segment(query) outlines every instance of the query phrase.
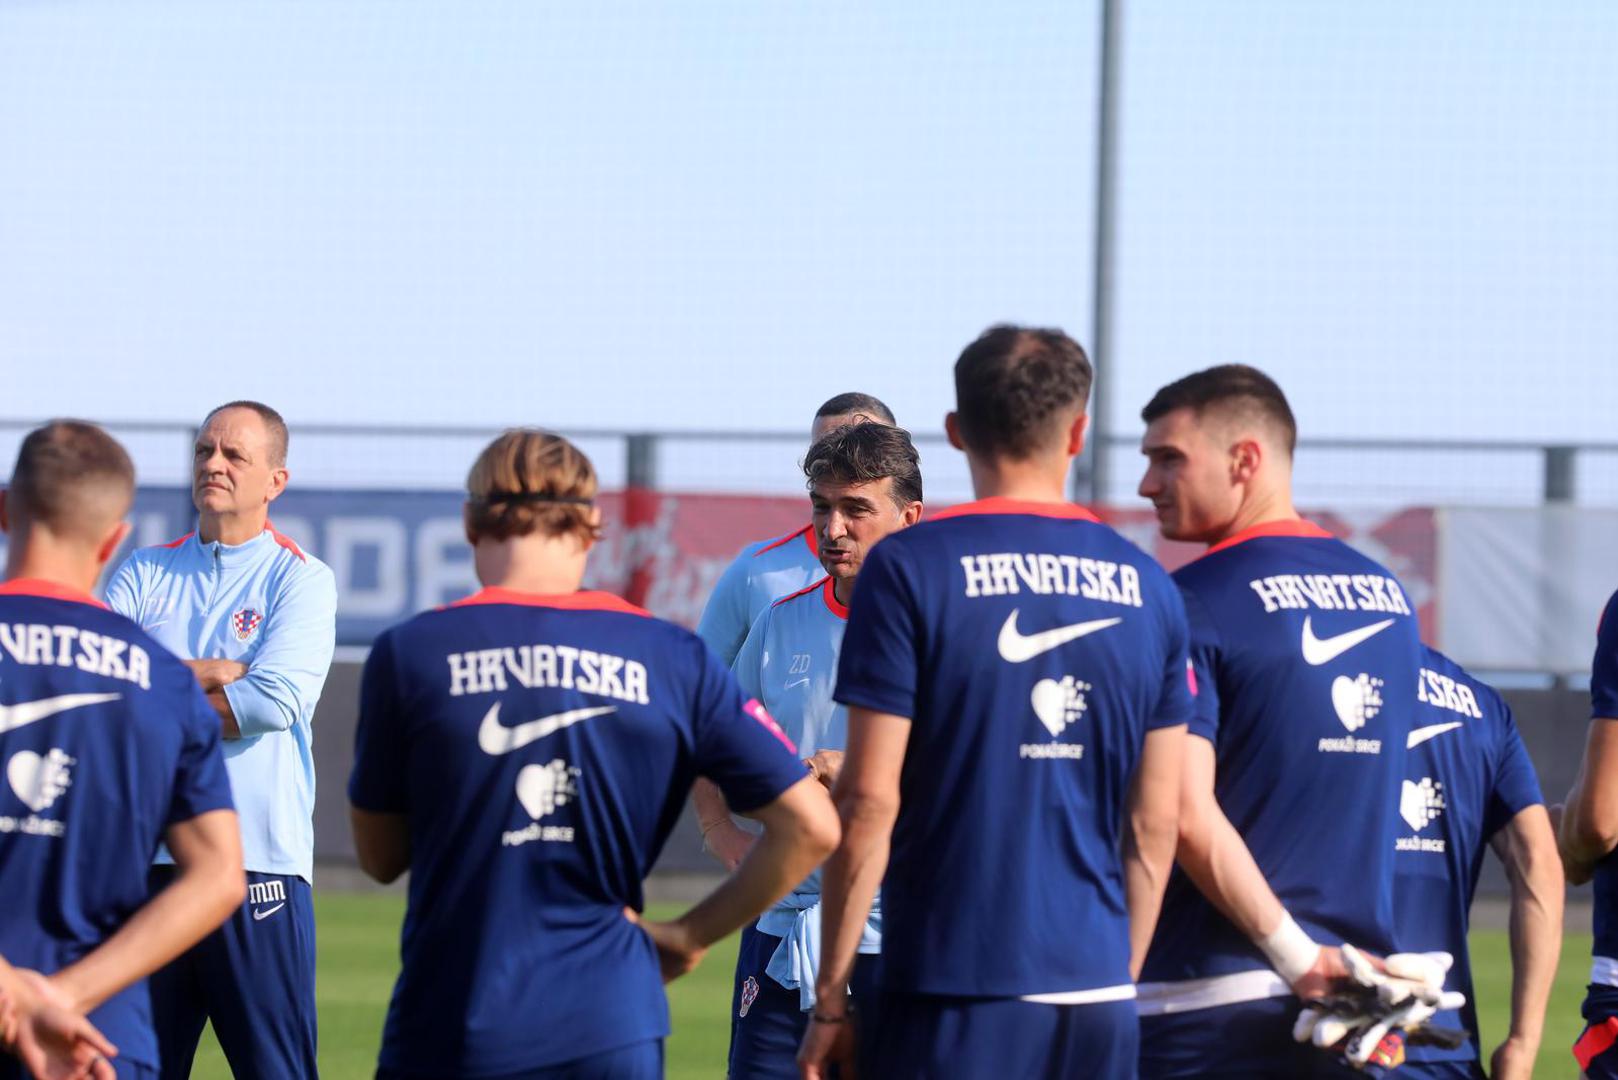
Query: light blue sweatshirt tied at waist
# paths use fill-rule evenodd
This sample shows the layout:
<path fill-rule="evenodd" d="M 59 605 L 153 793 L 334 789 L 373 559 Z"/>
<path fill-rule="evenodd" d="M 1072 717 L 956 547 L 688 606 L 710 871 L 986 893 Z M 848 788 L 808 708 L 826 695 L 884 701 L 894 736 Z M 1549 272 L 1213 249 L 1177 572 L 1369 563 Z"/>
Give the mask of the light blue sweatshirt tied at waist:
<path fill-rule="evenodd" d="M 800 991 L 800 1010 L 808 1011 L 813 1008 L 816 998 L 814 989 L 821 955 L 821 914 L 820 871 L 816 870 L 807 880 L 758 919 L 758 931 L 783 939 L 766 965 L 766 974 L 782 986 Z M 882 921 L 879 892 L 873 899 L 871 912 L 863 929 L 857 953 L 871 955 L 880 954 Z"/>

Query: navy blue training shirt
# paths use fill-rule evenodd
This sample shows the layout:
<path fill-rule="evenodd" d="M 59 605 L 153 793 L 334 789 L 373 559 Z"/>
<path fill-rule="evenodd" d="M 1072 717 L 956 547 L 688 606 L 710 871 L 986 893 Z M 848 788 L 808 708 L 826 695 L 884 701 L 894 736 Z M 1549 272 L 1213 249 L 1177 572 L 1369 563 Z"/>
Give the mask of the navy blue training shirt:
<path fill-rule="evenodd" d="M 1618 593 L 1615 593 L 1606 606 L 1599 624 L 1591 677 L 1591 719 L 1618 720 Z M 1596 866 L 1592 881 L 1594 894 L 1592 921 L 1594 936 L 1593 955 L 1614 962 L 1602 968 L 1613 978 L 1604 985 L 1618 985 L 1618 854 L 1609 854 Z"/>
<path fill-rule="evenodd" d="M 408 817 L 411 865 L 400 972 L 385 1026 L 379 1064 L 407 1075 L 478 1077 L 542 1068 L 667 1035 L 669 1016 L 651 938 L 624 919 L 623 908 L 642 909 L 642 887 L 699 774 L 716 781 L 731 807 L 744 812 L 767 805 L 806 774 L 790 743 L 759 704 L 744 700 L 728 670 L 696 636 L 607 594 L 587 592 L 547 597 L 490 588 L 458 604 L 419 615 L 378 637 L 365 667 L 350 798 L 356 808 Z"/>
<path fill-rule="evenodd" d="M 1094 1000 L 1130 997 L 1128 922 L 1119 843 L 1128 792 L 1148 730 L 1187 723 L 1190 713 L 1185 618 L 1179 594 L 1158 564 L 1084 509 L 1070 505 L 988 499 L 953 508 L 879 542 L 860 571 L 840 660 L 836 700 L 912 721 L 883 896 L 882 980 L 889 989 L 916 993 L 1005 997 L 1099 991 Z"/>
<path fill-rule="evenodd" d="M 1216 750 L 1215 796 L 1278 897 L 1301 926 L 1321 944 L 1348 942 L 1381 954 L 1393 951 L 1393 843 L 1399 788 L 1405 777 L 1406 737 L 1414 722 L 1421 651 L 1417 618 L 1399 583 L 1384 568 L 1307 521 L 1264 524 L 1224 541 L 1173 574 L 1183 593 L 1191 632 L 1191 657 L 1199 692 L 1190 734 L 1211 740 Z M 1140 981 L 1163 984 L 1270 969 L 1260 949 L 1211 905 L 1183 872 L 1176 867 Z M 1288 993 L 1278 977 L 1260 996 Z"/>
<path fill-rule="evenodd" d="M 1508 706 L 1498 693 L 1442 654 L 1427 647 L 1418 687 L 1416 724 L 1407 737 L 1408 761 L 1397 804 L 1395 910 L 1400 951 L 1448 951 L 1455 960 L 1444 985 L 1465 994 L 1468 1002 L 1459 1013 L 1438 1014 L 1433 1023 L 1467 1030 L 1470 1042 L 1452 1051 L 1430 1046 L 1410 1046 L 1409 1061 L 1478 1060 L 1478 1026 L 1467 943 L 1470 910 L 1489 840 L 1522 810 L 1543 803 L 1537 778 Z"/>
<path fill-rule="evenodd" d="M 132 622 L 85 594 L 40 580 L 13 580 L 0 586 L 0 857 L 0 953 L 14 966 L 52 973 L 82 958 L 118 930 L 148 898 L 148 870 L 167 827 L 233 805 L 221 747 L 220 721 L 189 669 Z M 119 1048 L 119 1061 L 157 1068 L 158 1058 L 147 986 L 144 979 L 107 1000 L 88 1017 Z"/>

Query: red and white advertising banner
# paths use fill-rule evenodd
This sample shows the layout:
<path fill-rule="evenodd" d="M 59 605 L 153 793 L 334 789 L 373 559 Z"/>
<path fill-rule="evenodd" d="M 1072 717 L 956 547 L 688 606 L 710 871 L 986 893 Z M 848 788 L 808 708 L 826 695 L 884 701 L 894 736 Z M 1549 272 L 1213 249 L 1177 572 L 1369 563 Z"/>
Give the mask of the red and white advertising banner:
<path fill-rule="evenodd" d="M 602 499 L 609 533 L 592 557 L 589 585 L 621 594 L 663 618 L 694 626 L 715 580 L 743 545 L 752 541 L 784 535 L 807 524 L 809 511 L 807 498 L 633 492 L 609 494 Z M 1432 509 L 1414 508 L 1391 511 L 1307 513 L 1312 520 L 1389 568 L 1401 581 L 1420 615 L 1424 636 L 1433 641 L 1439 625 L 1436 586 L 1438 545 Z M 1199 547 L 1162 540 L 1150 509 L 1100 507 L 1101 517 L 1172 570 L 1197 556 Z"/>

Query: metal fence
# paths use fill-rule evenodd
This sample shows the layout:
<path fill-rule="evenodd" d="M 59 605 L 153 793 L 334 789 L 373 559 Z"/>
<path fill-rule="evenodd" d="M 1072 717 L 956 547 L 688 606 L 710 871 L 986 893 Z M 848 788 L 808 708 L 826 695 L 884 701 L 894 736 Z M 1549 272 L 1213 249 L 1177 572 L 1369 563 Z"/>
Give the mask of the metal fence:
<path fill-rule="evenodd" d="M 1526 442 L 1359 439 L 1301 439 L 1295 468 L 1296 500 L 1303 507 L 1342 509 L 1406 506 L 1530 506 L 1551 503 L 1618 507 L 1618 443 L 1550 445 Z M 665 491 L 788 494 L 803 490 L 797 465 L 805 445 L 800 432 L 644 431 L 562 427 L 593 460 L 605 489 L 636 487 Z M 294 428 L 290 463 L 296 485 L 314 488 L 447 491 L 460 489 L 471 461 L 497 428 L 298 423 Z M 131 450 L 143 486 L 187 486 L 193 425 L 162 421 L 109 421 L 106 426 Z M 1134 506 L 1142 462 L 1136 435 L 1112 435 L 1104 459 L 1105 476 L 1096 485 L 1087 454 L 1075 468 L 1074 493 L 1081 500 Z M 929 501 L 946 504 L 971 498 L 970 483 L 963 458 L 938 434 L 915 433 Z M 38 421 L 0 420 L 0 461 L 11 462 L 22 438 Z"/>

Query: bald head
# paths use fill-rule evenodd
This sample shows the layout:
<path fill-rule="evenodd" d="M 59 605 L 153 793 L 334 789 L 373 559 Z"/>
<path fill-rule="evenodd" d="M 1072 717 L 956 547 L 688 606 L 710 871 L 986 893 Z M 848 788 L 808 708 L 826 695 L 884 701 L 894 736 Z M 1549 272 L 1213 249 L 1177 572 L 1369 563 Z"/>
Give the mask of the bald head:
<path fill-rule="evenodd" d="M 9 527 L 13 535 L 40 526 L 56 538 L 97 545 L 123 520 L 133 502 L 134 468 L 126 450 L 102 428 L 80 420 L 55 420 L 29 433 L 23 441 L 7 492 L 6 508 Z"/>

